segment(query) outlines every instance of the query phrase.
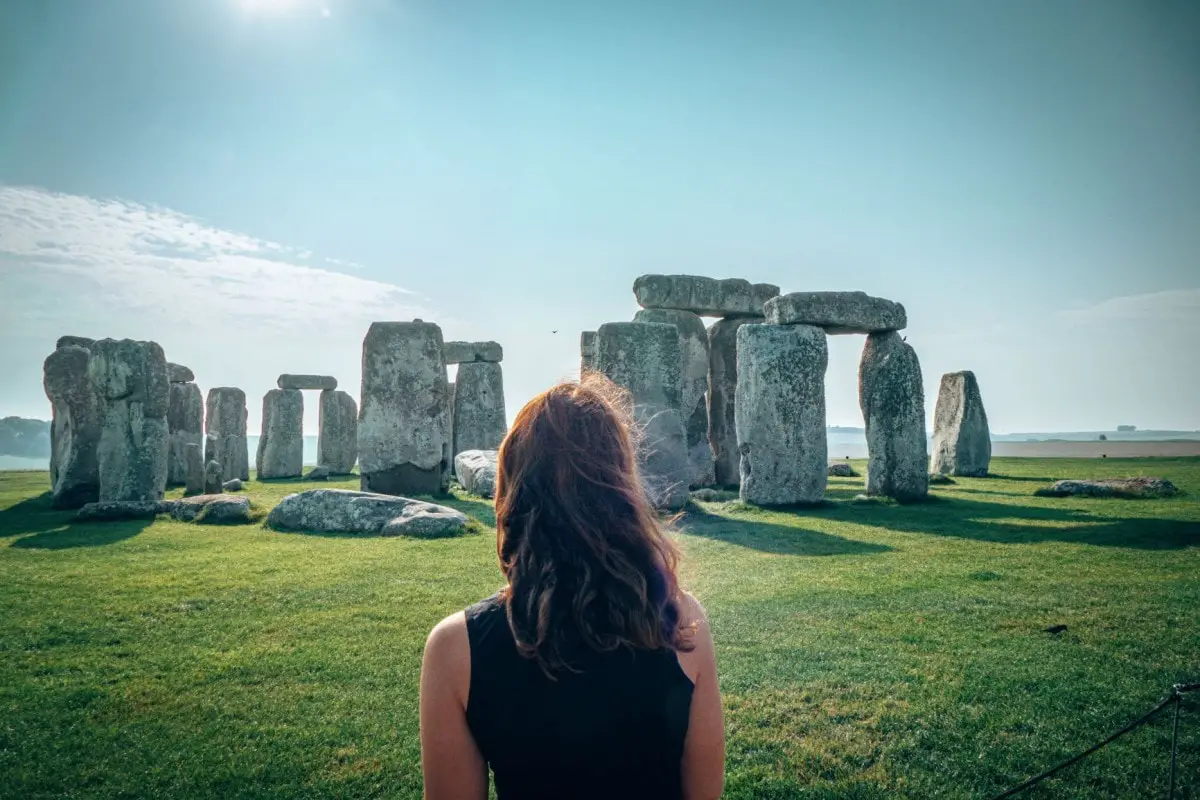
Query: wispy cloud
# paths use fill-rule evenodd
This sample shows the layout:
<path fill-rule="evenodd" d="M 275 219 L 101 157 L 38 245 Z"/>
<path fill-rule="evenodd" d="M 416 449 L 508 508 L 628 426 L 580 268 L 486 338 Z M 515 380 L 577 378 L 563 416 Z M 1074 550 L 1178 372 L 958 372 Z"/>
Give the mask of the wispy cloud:
<path fill-rule="evenodd" d="M 1092 323 L 1130 321 L 1166 321 L 1185 320 L 1194 321 L 1200 318 L 1200 288 L 1171 290 L 1115 297 L 1085 308 L 1067 310 L 1060 312 L 1060 316 L 1067 321 L 1075 323 Z"/>

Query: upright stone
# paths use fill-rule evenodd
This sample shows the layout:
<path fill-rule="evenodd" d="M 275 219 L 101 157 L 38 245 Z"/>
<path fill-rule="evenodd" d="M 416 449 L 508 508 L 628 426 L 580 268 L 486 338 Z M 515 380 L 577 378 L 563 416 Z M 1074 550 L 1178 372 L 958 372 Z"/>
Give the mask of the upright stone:
<path fill-rule="evenodd" d="M 60 339 L 60 346 L 44 360 L 44 388 L 52 407 L 50 472 L 51 476 L 51 503 L 54 508 L 73 509 L 99 500 L 99 476 L 97 454 L 102 425 L 102 404 L 88 377 L 89 349 Z M 75 340 L 80 337 L 62 337 L 66 340 Z"/>
<path fill-rule="evenodd" d="M 691 471 L 684 423 L 680 414 L 681 356 L 678 331 L 675 326 L 656 323 L 631 322 L 602 324 L 597 332 L 595 353 L 596 369 L 618 385 L 628 390 L 633 402 L 635 421 L 641 430 L 638 445 L 639 467 L 643 486 L 650 501 L 656 508 L 674 510 L 682 508 L 687 502 Z"/>
<path fill-rule="evenodd" d="M 459 364 L 453 397 L 453 410 L 452 429 L 455 455 L 468 450 L 497 450 L 507 432 L 502 368 L 500 363 L 477 361 Z"/>
<path fill-rule="evenodd" d="M 714 484 L 714 456 L 708 437 L 709 423 L 708 419 L 709 349 L 708 333 L 701 318 L 692 312 L 666 309 L 643 309 L 636 313 L 634 321 L 674 325 L 678 330 L 681 358 L 680 412 L 684 422 L 691 471 L 690 486 L 695 488 Z"/>
<path fill-rule="evenodd" d="M 185 489 L 185 494 L 191 496 L 205 493 L 205 467 L 201 445 L 197 443 L 189 443 L 184 447 L 186 465 L 187 465 Z"/>
<path fill-rule="evenodd" d="M 167 486 L 176 486 L 184 484 L 188 481 L 188 446 L 192 444 L 201 445 L 204 435 L 204 409 L 203 398 L 199 388 L 195 383 L 185 382 L 171 382 L 169 386 L 169 397 L 167 419 L 170 443 L 169 452 Z"/>
<path fill-rule="evenodd" d="M 209 460 L 206 465 L 204 472 L 204 494 L 220 494 L 222 491 L 222 476 L 224 472 L 222 465 L 218 462 L 214 460 Z"/>
<path fill-rule="evenodd" d="M 450 423 L 448 434 L 449 439 L 453 444 L 454 438 L 454 408 L 456 393 L 456 381 L 448 381 L 448 416 Z"/>
<path fill-rule="evenodd" d="M 449 384 L 443 352 L 443 334 L 436 324 L 416 320 L 411 322 L 374 322 L 364 337 L 358 433 L 359 464 L 362 490 L 395 495 L 425 494 L 444 491 L 448 484 L 452 463 L 450 432 Z"/>
<path fill-rule="evenodd" d="M 303 395 L 300 389 L 271 389 L 264 395 L 262 410 L 262 428 L 256 456 L 256 475 L 258 479 L 287 478 L 300 477 L 303 471 Z"/>
<path fill-rule="evenodd" d="M 740 454 L 740 496 L 743 501 L 760 505 L 783 505 L 821 502 L 824 497 L 827 480 L 827 454 L 824 379 L 828 358 L 826 335 L 820 328 L 799 325 L 789 326 L 757 324 L 742 326 L 737 333 L 737 381 L 735 415 Z"/>
<path fill-rule="evenodd" d="M 868 335 L 861 360 L 859 378 L 860 404 L 865 422 L 869 461 L 866 482 L 866 494 L 892 497 L 900 501 L 919 500 L 928 494 L 928 461 L 922 376 L 918 358 L 914 350 L 895 331 Z"/>
<path fill-rule="evenodd" d="M 708 417 L 708 439 L 713 452 L 715 483 L 722 486 L 737 486 L 740 482 L 740 456 L 736 430 L 737 330 L 745 324 L 762 323 L 762 318 L 720 318 L 708 328 L 709 354 Z"/>
<path fill-rule="evenodd" d="M 779 295 L 779 287 L 769 284 L 752 284 L 742 279 L 729 279 L 719 280 L 707 277 L 684 275 L 643 275 L 635 280 L 633 288 L 638 304 L 644 308 L 658 308 L 690 311 L 702 316 L 730 317 L 735 316 L 762 316 L 764 302 Z"/>
<path fill-rule="evenodd" d="M 212 438 L 205 441 L 211 446 L 206 449 L 205 462 L 218 461 L 222 467 L 222 481 L 238 478 L 244 481 L 249 479 L 249 465 L 247 435 L 247 420 L 248 414 L 244 390 L 232 387 L 216 387 L 209 390 L 206 400 L 206 431 Z"/>
<path fill-rule="evenodd" d="M 156 342 L 103 339 L 92 345 L 88 369 L 89 379 L 104 404 L 104 420 L 98 448 L 99 482 L 99 501 L 150 503 L 161 501 L 167 480 L 169 449 L 170 444 L 167 419 L 169 396 L 167 363 L 162 349 Z"/>
<path fill-rule="evenodd" d="M 330 474 L 350 474 L 357 460 L 358 409 L 355 400 L 347 392 L 339 390 L 324 390 L 319 397 L 318 449 L 317 464 L 328 468 Z"/>
<path fill-rule="evenodd" d="M 595 345 L 596 331 L 583 331 L 581 334 L 580 349 L 581 355 L 581 375 L 591 370 L 595 370 Z"/>
<path fill-rule="evenodd" d="M 933 461 L 931 471 L 935 474 L 982 477 L 987 476 L 991 453 L 990 431 L 977 380 L 970 370 L 942 375 L 935 411 L 932 450 Z"/>

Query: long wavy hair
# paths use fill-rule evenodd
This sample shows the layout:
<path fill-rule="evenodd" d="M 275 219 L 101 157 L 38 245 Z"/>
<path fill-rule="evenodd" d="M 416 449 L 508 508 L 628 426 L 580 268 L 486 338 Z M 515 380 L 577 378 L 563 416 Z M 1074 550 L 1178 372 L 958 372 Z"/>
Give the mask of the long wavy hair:
<path fill-rule="evenodd" d="M 676 575 L 678 553 L 648 502 L 639 482 L 628 394 L 597 373 L 587 373 L 580 382 L 562 382 L 523 406 L 500 448 L 495 500 L 498 558 L 508 584 L 501 594 L 517 647 L 523 656 L 536 660 L 547 675 L 574 669 L 573 661 L 589 652 L 609 652 L 621 648 L 690 650 L 694 622 L 681 620 L 680 591 Z"/>

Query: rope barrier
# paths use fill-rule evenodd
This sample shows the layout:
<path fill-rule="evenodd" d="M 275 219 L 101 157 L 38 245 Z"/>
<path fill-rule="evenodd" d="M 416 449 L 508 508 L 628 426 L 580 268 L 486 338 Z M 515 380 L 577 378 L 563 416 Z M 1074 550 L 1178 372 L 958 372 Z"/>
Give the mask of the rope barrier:
<path fill-rule="evenodd" d="M 1168 800 L 1173 800 L 1174 796 L 1177 756 L 1178 724 L 1183 695 L 1200 689 L 1200 683 L 1178 683 L 1173 685 L 1164 698 L 1151 710 L 1097 744 L 1015 787 L 995 796 L 992 800 L 1002 800 L 1013 796 L 1049 778 L 1144 724 L 1170 705 L 1175 704 L 1171 752 Z"/>

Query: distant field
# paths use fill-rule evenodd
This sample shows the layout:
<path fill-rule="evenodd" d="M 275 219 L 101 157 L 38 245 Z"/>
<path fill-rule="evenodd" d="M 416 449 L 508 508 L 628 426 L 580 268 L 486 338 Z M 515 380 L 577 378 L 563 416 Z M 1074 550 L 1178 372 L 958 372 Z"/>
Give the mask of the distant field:
<path fill-rule="evenodd" d="M 994 459 L 994 476 L 936 488 L 929 503 L 907 506 L 853 503 L 862 479 L 831 479 L 830 505 L 811 511 L 761 511 L 732 502 L 694 505 L 679 523 L 685 581 L 709 609 L 718 648 L 729 745 L 727 798 L 985 798 L 1101 738 L 1151 707 L 1172 682 L 1200 678 L 1200 459 Z M 47 507 L 45 473 L 3 473 L 0 484 L 0 797 L 421 797 L 416 707 L 419 659 L 426 632 L 436 621 L 500 586 L 492 535 L 430 541 L 273 533 L 257 525 L 213 529 L 168 521 L 82 524 Z M 1155 797 L 1164 795 L 1170 728 L 1164 716 L 1025 797 L 1056 798 Z M 1155 501 L 1043 499 L 1032 492 L 1057 477 L 1164 475 L 1186 491 L 1184 497 Z M 1180 727 L 1180 797 L 1200 797 L 1200 702 L 1192 701 Z M 261 511 L 309 483 L 251 481 L 249 495 Z M 446 501 L 492 526 L 489 502 L 458 496 Z"/>
<path fill-rule="evenodd" d="M 1176 440 L 1172 441 L 1113 441 L 1101 442 L 1051 441 L 1029 442 L 992 442 L 993 455 L 1026 458 L 1147 458 L 1200 457 L 1200 440 Z"/>

